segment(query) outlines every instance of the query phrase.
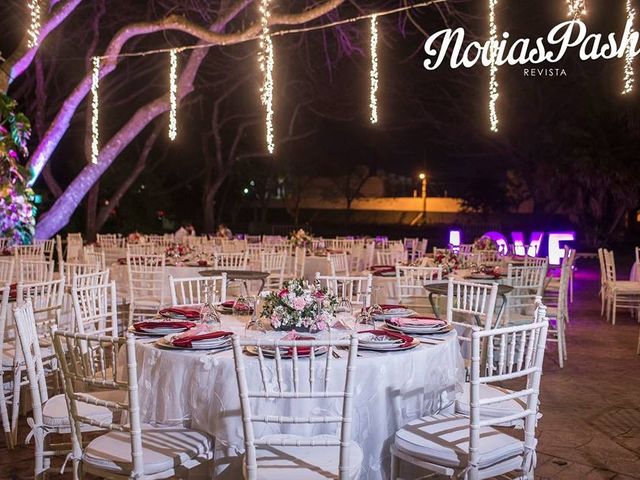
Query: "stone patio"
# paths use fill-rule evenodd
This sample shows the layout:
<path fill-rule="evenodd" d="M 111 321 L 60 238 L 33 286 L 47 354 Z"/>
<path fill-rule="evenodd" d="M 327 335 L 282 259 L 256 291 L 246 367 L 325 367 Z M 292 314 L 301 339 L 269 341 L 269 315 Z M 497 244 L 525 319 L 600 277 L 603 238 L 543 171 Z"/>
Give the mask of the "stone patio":
<path fill-rule="evenodd" d="M 538 428 L 538 465 L 535 478 L 544 479 L 577 479 L 581 480 L 602 479 L 640 479 L 640 356 L 636 355 L 639 325 L 627 312 L 620 311 L 615 328 L 600 318 L 600 304 L 598 298 L 599 281 L 597 271 L 597 262 L 582 260 L 578 265 L 574 303 L 571 307 L 571 322 L 568 328 L 568 361 L 562 370 L 557 365 L 555 345 L 549 345 L 542 382 L 541 407 L 543 415 Z M 21 446 L 13 451 L 7 451 L 4 440 L 0 438 L 0 480 L 32 478 L 32 462 L 33 450 L 31 446 Z M 23 420 L 20 431 L 22 440 L 28 431 Z M 621 279 L 629 269 L 619 269 Z M 72 478 L 68 473 L 63 478 Z"/>

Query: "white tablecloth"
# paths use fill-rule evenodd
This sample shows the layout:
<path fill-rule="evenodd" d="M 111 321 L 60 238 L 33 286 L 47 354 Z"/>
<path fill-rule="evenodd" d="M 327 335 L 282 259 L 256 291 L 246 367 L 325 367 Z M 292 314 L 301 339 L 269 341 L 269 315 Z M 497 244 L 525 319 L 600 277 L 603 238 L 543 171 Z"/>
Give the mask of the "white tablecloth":
<path fill-rule="evenodd" d="M 354 405 L 353 439 L 360 444 L 364 452 L 364 458 L 361 479 L 381 479 L 389 477 L 389 446 L 395 432 L 406 423 L 423 415 L 433 413 L 443 408 L 451 408 L 456 390 L 460 391 L 464 369 L 456 335 L 452 332 L 446 341 L 436 345 L 425 344 L 406 352 L 391 353 L 361 352 L 362 356 L 357 359 L 356 387 Z M 148 340 L 137 341 L 136 351 L 138 366 L 141 414 L 143 421 L 160 423 L 187 422 L 191 427 L 210 433 L 215 439 L 216 478 L 242 479 L 240 455 L 244 450 L 243 433 L 232 351 L 209 355 L 202 353 L 158 349 Z M 244 321 L 227 315 L 223 319 L 223 328 L 243 333 Z M 247 373 L 251 382 L 259 379 L 257 359 L 246 357 Z M 255 432 L 257 436 L 278 431 L 278 425 L 271 425 Z M 333 433 L 332 426 L 316 426 L 314 433 Z M 333 362 L 333 368 L 345 368 L 346 358 Z M 313 405 L 305 404 L 305 411 L 313 409 Z"/>

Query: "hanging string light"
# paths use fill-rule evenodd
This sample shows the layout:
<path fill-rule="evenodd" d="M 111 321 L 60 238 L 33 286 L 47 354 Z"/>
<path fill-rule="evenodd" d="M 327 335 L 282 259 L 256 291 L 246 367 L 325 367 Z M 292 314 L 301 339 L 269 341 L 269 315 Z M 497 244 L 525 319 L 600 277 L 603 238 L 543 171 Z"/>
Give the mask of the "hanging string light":
<path fill-rule="evenodd" d="M 621 94 L 625 95 L 630 93 L 634 90 L 635 74 L 633 65 L 634 55 L 632 46 L 630 42 L 626 51 L 624 73 L 624 86 Z M 632 29 L 630 33 L 633 33 L 633 24 L 635 17 L 635 10 L 632 5 L 631 0 L 626 0 L 626 6 L 627 22 L 631 22 Z"/>
<path fill-rule="evenodd" d="M 28 7 L 30 11 L 30 25 L 28 29 L 27 36 L 27 45 L 30 49 L 38 46 L 39 39 L 41 26 L 41 12 L 39 0 L 29 0 Z"/>
<path fill-rule="evenodd" d="M 175 140 L 177 133 L 177 49 L 170 50 L 170 61 L 169 84 L 169 100 L 170 104 L 169 117 L 169 129 L 168 136 L 171 141 Z"/>
<path fill-rule="evenodd" d="M 490 53 L 491 59 L 489 89 L 489 112 L 490 128 L 492 132 L 498 132 L 498 126 L 499 122 L 496 105 L 499 96 L 497 76 L 498 69 L 496 63 L 498 45 L 497 32 L 497 28 L 495 18 L 495 11 L 498 1 L 499 0 L 489 0 L 489 21 L 490 43 Z"/>
<path fill-rule="evenodd" d="M 273 126 L 273 81 L 274 51 L 272 39 L 269 32 L 270 0 L 261 0 L 259 9 L 261 17 L 261 23 L 260 46 L 259 61 L 260 69 L 263 74 L 263 83 L 260 90 L 261 96 L 261 102 L 265 109 L 266 144 L 269 153 L 273 155 L 275 148 Z"/>
<path fill-rule="evenodd" d="M 568 16 L 574 20 L 580 20 L 582 16 L 586 15 L 587 11 L 586 10 L 586 0 L 566 0 L 568 5 Z"/>
<path fill-rule="evenodd" d="M 378 40 L 377 15 L 371 16 L 370 49 L 371 64 L 370 77 L 370 120 L 372 124 L 376 124 L 378 121 L 378 104 L 377 100 L 378 82 L 379 78 L 378 73 L 378 61 L 377 48 Z"/>
<path fill-rule="evenodd" d="M 92 109 L 91 128 L 92 132 L 91 153 L 91 164 L 98 164 L 99 147 L 99 102 L 98 89 L 100 77 L 100 57 L 93 57 L 92 62 L 93 67 L 92 76 L 91 93 Z"/>

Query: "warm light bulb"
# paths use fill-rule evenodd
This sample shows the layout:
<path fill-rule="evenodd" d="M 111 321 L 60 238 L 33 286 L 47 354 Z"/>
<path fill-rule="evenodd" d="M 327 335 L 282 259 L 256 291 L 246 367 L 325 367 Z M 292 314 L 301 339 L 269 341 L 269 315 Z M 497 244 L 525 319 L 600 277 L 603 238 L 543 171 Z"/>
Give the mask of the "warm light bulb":
<path fill-rule="evenodd" d="M 568 5 L 568 16 L 575 20 L 580 20 L 582 16 L 586 15 L 587 11 L 586 10 L 586 0 L 566 0 Z"/>
<path fill-rule="evenodd" d="M 171 141 L 175 140 L 177 133 L 177 50 L 173 48 L 170 52 L 170 61 L 169 84 L 169 100 L 170 104 L 169 117 L 169 130 L 168 134 Z"/>
<path fill-rule="evenodd" d="M 30 25 L 28 29 L 27 36 L 27 45 L 30 49 L 38 46 L 41 26 L 41 9 L 40 5 L 39 0 L 29 0 L 28 5 L 30 12 Z"/>
<path fill-rule="evenodd" d="M 499 96 L 497 76 L 498 69 L 496 63 L 497 51 L 498 47 L 497 30 L 495 15 L 495 11 L 498 1 L 499 0 L 489 0 L 489 21 L 490 43 L 490 57 L 491 62 L 490 67 L 489 96 L 489 111 L 490 129 L 494 132 L 498 132 L 498 127 L 499 121 L 497 113 L 497 101 Z"/>
<path fill-rule="evenodd" d="M 625 56 L 624 79 L 624 86 L 621 94 L 625 95 L 630 93 L 634 90 L 635 74 L 633 64 L 634 57 L 632 45 L 629 42 Z M 635 10 L 632 5 L 631 0 L 626 0 L 626 8 L 627 22 L 631 22 L 631 33 L 633 33 L 633 24 L 635 17 Z"/>
<path fill-rule="evenodd" d="M 370 45 L 371 71 L 370 69 L 370 120 L 372 124 L 376 124 L 378 121 L 378 108 L 377 95 L 379 79 L 377 47 L 378 41 L 377 15 L 373 15 L 371 18 Z"/>
<path fill-rule="evenodd" d="M 269 32 L 270 0 L 261 0 L 259 9 L 261 16 L 261 25 L 259 63 L 263 76 L 263 83 L 260 89 L 261 97 L 261 102 L 265 109 L 265 117 L 266 139 L 267 149 L 270 154 L 274 153 L 275 147 L 273 127 L 273 85 L 274 51 L 273 42 Z"/>
<path fill-rule="evenodd" d="M 91 151 L 91 164 L 98 164 L 99 148 L 99 94 L 98 90 L 100 77 L 100 57 L 93 57 L 92 62 L 93 67 L 91 89 L 91 104 L 92 108 L 91 127 L 92 134 Z"/>

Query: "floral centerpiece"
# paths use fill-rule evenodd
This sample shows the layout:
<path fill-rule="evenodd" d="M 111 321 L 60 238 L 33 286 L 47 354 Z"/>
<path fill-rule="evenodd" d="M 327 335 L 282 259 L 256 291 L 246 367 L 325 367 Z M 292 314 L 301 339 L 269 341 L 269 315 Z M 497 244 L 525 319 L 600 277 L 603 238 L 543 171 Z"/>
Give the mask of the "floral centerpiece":
<path fill-rule="evenodd" d="M 139 232 L 135 231 L 137 232 L 130 233 L 127 238 L 127 242 L 131 244 L 137 244 L 142 243 L 143 239 L 142 235 Z"/>
<path fill-rule="evenodd" d="M 278 292 L 269 293 L 264 300 L 261 316 L 269 320 L 274 330 L 287 330 L 308 331 L 314 323 L 319 331 L 326 329 L 333 317 L 333 312 L 337 304 L 337 298 L 325 288 L 320 287 L 317 283 L 311 284 L 305 280 L 295 279 L 286 282 L 284 288 Z"/>
<path fill-rule="evenodd" d="M 300 248 L 305 248 L 310 249 L 312 246 L 313 237 L 309 234 L 303 229 L 299 229 L 299 230 L 292 232 L 289 239 L 290 243 L 295 247 Z"/>
<path fill-rule="evenodd" d="M 172 244 L 166 248 L 165 253 L 166 257 L 176 259 L 176 260 L 185 258 L 190 256 L 193 252 L 193 248 L 190 246 L 182 244 Z"/>
<path fill-rule="evenodd" d="M 445 251 L 447 252 L 438 253 L 434 258 L 434 262 L 436 266 L 442 267 L 443 274 L 447 274 L 460 268 L 462 263 L 458 255 L 454 252 L 450 250 Z"/>
<path fill-rule="evenodd" d="M 497 251 L 498 247 L 497 243 L 491 238 L 487 236 L 483 236 L 477 239 L 476 239 L 473 245 L 473 251 Z"/>
<path fill-rule="evenodd" d="M 27 143 L 30 137 L 31 128 L 28 119 L 21 113 L 15 112 L 17 104 L 12 98 L 0 93 L 0 237 L 8 238 L 10 244 L 26 244 L 31 243 L 35 229 L 35 217 L 36 209 L 33 204 L 35 199 L 34 191 L 28 185 L 30 174 L 23 163 L 28 155 Z"/>

